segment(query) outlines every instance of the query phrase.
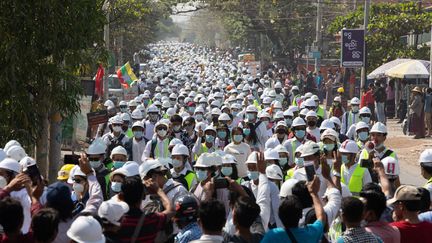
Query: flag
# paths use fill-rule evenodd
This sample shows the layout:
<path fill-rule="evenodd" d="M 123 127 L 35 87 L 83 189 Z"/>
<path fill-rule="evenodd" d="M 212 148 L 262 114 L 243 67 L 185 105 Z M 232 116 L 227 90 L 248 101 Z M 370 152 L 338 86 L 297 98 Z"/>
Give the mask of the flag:
<path fill-rule="evenodd" d="M 104 96 L 103 95 L 103 83 L 104 69 L 102 65 L 100 63 L 96 74 L 95 81 L 95 94 L 96 94 L 100 97 Z"/>
<path fill-rule="evenodd" d="M 124 88 L 129 88 L 137 79 L 137 78 L 133 72 L 133 71 L 128 61 L 127 63 L 120 68 L 117 72 L 118 79 L 119 79 Z"/>

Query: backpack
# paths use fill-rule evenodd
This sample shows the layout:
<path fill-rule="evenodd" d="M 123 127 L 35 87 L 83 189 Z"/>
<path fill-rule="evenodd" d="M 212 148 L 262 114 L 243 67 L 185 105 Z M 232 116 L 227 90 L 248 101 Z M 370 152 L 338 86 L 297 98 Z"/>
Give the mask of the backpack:
<path fill-rule="evenodd" d="M 108 138 L 110 142 L 110 144 L 107 149 L 107 157 L 109 157 L 111 153 L 111 152 L 115 147 L 120 146 L 125 146 L 122 143 L 122 141 L 125 136 L 125 134 L 123 133 L 117 138 L 110 135 L 108 135 Z"/>

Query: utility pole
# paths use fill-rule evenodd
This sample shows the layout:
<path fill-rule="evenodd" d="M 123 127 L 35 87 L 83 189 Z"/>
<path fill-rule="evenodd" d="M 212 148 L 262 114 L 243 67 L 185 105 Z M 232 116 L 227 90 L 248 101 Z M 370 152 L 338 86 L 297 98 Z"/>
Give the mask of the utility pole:
<path fill-rule="evenodd" d="M 364 88 L 365 87 L 367 71 L 366 69 L 367 57 L 367 50 L 366 39 L 364 42 L 364 49 L 363 62 L 363 66 L 361 69 L 361 82 L 360 89 Z M 365 0 L 364 17 L 364 35 L 366 38 L 367 34 L 367 30 L 369 18 L 370 0 Z"/>
<path fill-rule="evenodd" d="M 429 43 L 430 43 L 430 63 L 429 70 L 430 74 L 429 81 L 429 87 L 432 87 L 432 25 L 431 28 L 431 32 L 430 30 L 431 39 Z"/>
<path fill-rule="evenodd" d="M 110 20 L 109 13 L 109 0 L 105 0 L 105 1 L 102 8 L 106 13 L 106 22 L 104 26 L 104 41 L 106 50 L 109 52 L 109 18 Z M 103 96 L 104 100 L 107 100 L 108 98 L 108 93 L 109 89 L 108 85 L 109 67 L 109 62 L 108 60 L 107 66 L 104 73 L 103 82 Z"/>
<path fill-rule="evenodd" d="M 323 0 L 317 0 L 317 13 L 316 32 L 316 40 L 315 40 L 318 53 L 319 52 L 321 52 L 321 46 L 322 42 L 321 40 L 322 35 L 321 31 L 322 21 L 322 6 L 321 1 Z M 320 61 L 318 57 L 315 57 L 315 72 L 318 73 L 318 71 L 320 68 Z"/>

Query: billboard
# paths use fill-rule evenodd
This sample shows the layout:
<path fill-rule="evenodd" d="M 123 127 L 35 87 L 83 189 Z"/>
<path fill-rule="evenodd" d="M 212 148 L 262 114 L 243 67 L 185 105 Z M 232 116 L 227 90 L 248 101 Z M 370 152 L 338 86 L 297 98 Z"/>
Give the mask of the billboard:
<path fill-rule="evenodd" d="M 350 68 L 359 67 L 363 67 L 364 65 L 365 46 L 364 35 L 364 29 L 343 29 L 342 31 L 341 62 L 342 66 Z"/>

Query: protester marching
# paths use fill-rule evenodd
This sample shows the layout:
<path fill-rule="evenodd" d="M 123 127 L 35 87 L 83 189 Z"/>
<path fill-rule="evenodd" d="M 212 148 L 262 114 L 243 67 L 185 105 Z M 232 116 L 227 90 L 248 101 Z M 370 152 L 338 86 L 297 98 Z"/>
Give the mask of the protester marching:
<path fill-rule="evenodd" d="M 40 175 L 36 161 L 29 156 L 18 140 L 11 140 L 0 149 L 0 242 L 67 242 L 90 243 L 115 242 L 167 242 L 184 243 L 231 242 L 236 243 L 253 242 L 387 242 L 432 242 L 432 214 L 430 210 L 432 194 L 432 149 L 423 150 L 418 160 L 418 174 L 428 181 L 423 187 L 408 185 L 399 177 L 401 168 L 396 151 L 385 142 L 389 133 L 387 125 L 385 103 L 394 104 L 391 87 L 387 89 L 380 83 L 371 84 L 361 97 L 350 96 L 343 86 L 324 88 L 336 84 L 321 74 L 308 74 L 296 80 L 271 68 L 254 73 L 230 53 L 184 43 L 159 42 L 148 46 L 153 58 L 147 63 L 147 69 L 134 81 L 130 65 L 119 70 L 119 77 L 129 86 L 139 86 L 139 95 L 130 100 L 107 100 L 101 103 L 109 116 L 107 124 L 100 124 L 89 146 L 81 155 L 77 164 L 64 164 L 58 172 L 57 181 L 50 183 Z M 417 139 L 432 135 L 431 120 L 432 90 L 416 87 L 411 90 L 412 97 L 407 109 Z M 328 107 L 323 105 L 324 98 L 329 103 Z"/>

